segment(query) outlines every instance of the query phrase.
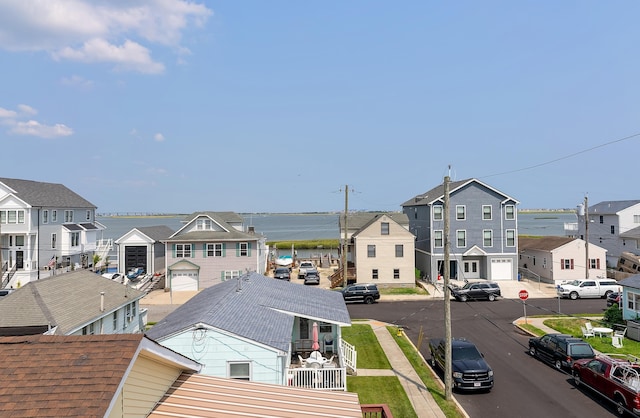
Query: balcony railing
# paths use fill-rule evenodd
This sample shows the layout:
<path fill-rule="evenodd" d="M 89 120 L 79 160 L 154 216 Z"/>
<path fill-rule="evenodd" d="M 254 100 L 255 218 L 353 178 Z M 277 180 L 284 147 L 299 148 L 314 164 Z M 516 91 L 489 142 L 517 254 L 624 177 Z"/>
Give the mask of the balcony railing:
<path fill-rule="evenodd" d="M 329 368 L 307 368 L 301 367 L 299 368 L 291 368 L 286 371 L 288 379 L 288 386 L 321 390 L 346 391 L 346 368 L 331 367 Z"/>
<path fill-rule="evenodd" d="M 361 409 L 363 414 L 363 418 L 394 418 L 387 404 L 368 404 L 366 405 L 361 405 Z"/>

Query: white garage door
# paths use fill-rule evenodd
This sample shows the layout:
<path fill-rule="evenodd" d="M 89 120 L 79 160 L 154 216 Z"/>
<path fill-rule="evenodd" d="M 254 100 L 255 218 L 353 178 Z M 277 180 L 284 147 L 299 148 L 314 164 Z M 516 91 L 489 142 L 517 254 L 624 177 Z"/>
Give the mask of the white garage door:
<path fill-rule="evenodd" d="M 512 273 L 512 259 L 491 259 L 491 280 L 513 280 Z"/>
<path fill-rule="evenodd" d="M 173 272 L 170 285 L 173 291 L 198 291 L 198 270 L 178 270 Z"/>

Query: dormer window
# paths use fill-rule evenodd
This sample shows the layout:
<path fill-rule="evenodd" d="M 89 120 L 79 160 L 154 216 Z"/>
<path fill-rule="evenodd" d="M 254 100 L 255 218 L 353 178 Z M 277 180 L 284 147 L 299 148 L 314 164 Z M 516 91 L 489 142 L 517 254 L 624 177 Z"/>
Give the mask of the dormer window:
<path fill-rule="evenodd" d="M 213 223 L 211 219 L 205 218 L 201 218 L 197 220 L 196 225 L 196 229 L 199 230 L 212 230 L 213 228 Z"/>

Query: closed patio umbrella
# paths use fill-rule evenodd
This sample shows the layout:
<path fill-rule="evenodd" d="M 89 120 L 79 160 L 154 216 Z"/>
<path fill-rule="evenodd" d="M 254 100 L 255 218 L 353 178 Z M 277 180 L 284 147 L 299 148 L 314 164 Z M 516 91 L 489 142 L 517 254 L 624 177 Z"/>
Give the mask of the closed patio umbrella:
<path fill-rule="evenodd" d="M 319 338 L 318 330 L 318 326 L 317 322 L 314 322 L 313 325 L 312 335 L 313 343 L 312 348 L 314 351 L 318 351 L 320 347 L 318 342 Z"/>

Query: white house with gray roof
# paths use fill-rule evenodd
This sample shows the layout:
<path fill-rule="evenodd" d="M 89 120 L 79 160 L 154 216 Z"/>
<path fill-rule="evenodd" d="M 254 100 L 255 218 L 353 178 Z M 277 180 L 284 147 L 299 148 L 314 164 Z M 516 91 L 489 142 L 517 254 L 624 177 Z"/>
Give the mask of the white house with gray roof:
<path fill-rule="evenodd" d="M 294 368 L 299 356 L 307 357 L 312 350 L 313 322 L 318 324 L 319 351 L 327 355 L 334 355 L 335 368 L 331 369 L 334 379 L 331 385 L 323 388 L 345 390 L 346 364 L 351 360 L 355 364 L 355 351 L 352 346 L 346 350 L 341 337 L 341 328 L 351 324 L 349 313 L 341 293 L 274 279 L 254 272 L 203 290 L 153 326 L 147 333 L 149 338 L 204 365 L 201 373 L 218 377 L 233 378 L 284 385 L 295 385 L 295 373 L 309 373 L 311 369 Z M 330 347 L 325 341 L 333 342 Z"/>
<path fill-rule="evenodd" d="M 0 263 L 2 274 L 1 287 L 17 287 L 30 281 L 49 276 L 49 271 L 58 268 L 85 268 L 89 266 L 96 250 L 99 232 L 106 228 L 95 219 L 96 206 L 62 184 L 58 184 L 18 179 L 0 178 Z"/>
<path fill-rule="evenodd" d="M 166 286 L 176 291 L 190 291 L 199 290 L 216 285 L 230 279 L 236 278 L 248 272 L 265 273 L 268 254 L 265 237 L 255 233 L 252 228 L 245 229 L 243 217 L 233 212 L 197 212 L 186 218 L 185 225 L 165 240 L 166 248 Z"/>
<path fill-rule="evenodd" d="M 586 231 L 585 215 L 589 219 L 588 233 L 589 243 L 595 244 L 607 250 L 607 267 L 616 268 L 618 259 L 622 252 L 630 252 L 640 256 L 640 200 L 627 200 L 625 201 L 604 201 L 588 207 L 587 211 L 581 210 L 578 214 L 578 234 L 581 239 L 585 239 Z"/>
<path fill-rule="evenodd" d="M 77 270 L 72 272 L 56 275 L 30 282 L 0 299 L 0 335 L 17 335 L 40 334 L 65 335 L 120 334 L 142 332 L 146 325 L 146 310 L 141 310 L 139 304 L 145 293 L 106 278 L 88 270 Z"/>
<path fill-rule="evenodd" d="M 165 273 L 165 259 L 166 249 L 164 241 L 168 239 L 175 231 L 165 225 L 157 225 L 159 226 L 138 227 L 131 230 L 121 237 L 114 241 L 117 247 L 118 261 L 118 271 L 126 273 L 132 269 L 142 267 L 146 273 Z"/>

